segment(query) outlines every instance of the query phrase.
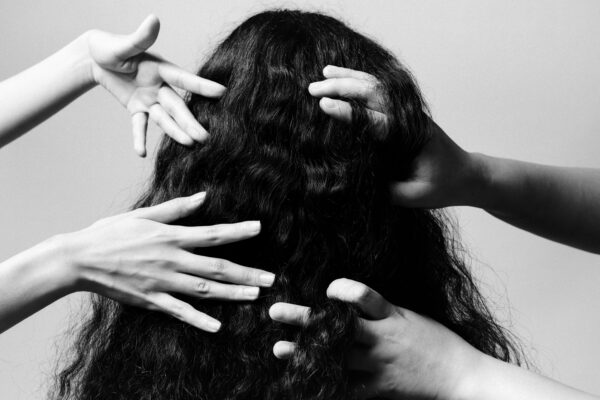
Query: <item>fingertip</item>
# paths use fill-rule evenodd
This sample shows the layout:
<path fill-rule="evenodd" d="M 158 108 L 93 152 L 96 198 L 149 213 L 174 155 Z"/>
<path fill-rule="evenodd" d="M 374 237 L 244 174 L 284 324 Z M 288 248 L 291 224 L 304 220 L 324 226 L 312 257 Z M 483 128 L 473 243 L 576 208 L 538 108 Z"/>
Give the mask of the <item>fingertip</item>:
<path fill-rule="evenodd" d="M 160 22 L 157 16 L 153 14 L 149 14 L 139 26 L 136 31 L 132 34 L 133 38 L 133 44 L 135 48 L 139 51 L 144 51 L 150 47 L 156 40 L 158 36 L 160 29 Z"/>
<path fill-rule="evenodd" d="M 186 135 L 176 139 L 179 143 L 187 147 L 191 147 L 195 142 L 195 140 L 190 136 Z"/>
<path fill-rule="evenodd" d="M 134 149 L 137 155 L 141 158 L 145 158 L 147 154 L 145 149 L 136 148 Z"/>
<path fill-rule="evenodd" d="M 341 289 L 350 282 L 352 282 L 352 281 L 346 278 L 339 278 L 331 282 L 326 291 L 326 294 L 328 298 L 338 298 L 339 300 L 339 294 Z"/>
<path fill-rule="evenodd" d="M 202 191 L 191 196 L 189 198 L 191 202 L 194 207 L 197 206 L 201 205 L 204 201 L 206 197 L 206 191 Z"/>
<path fill-rule="evenodd" d="M 215 96 L 216 97 L 220 97 L 224 95 L 227 89 L 226 87 L 216 82 L 214 82 L 215 86 L 213 89 Z"/>
<path fill-rule="evenodd" d="M 196 141 L 200 143 L 204 143 L 208 138 L 209 137 L 208 133 L 205 128 L 203 128 L 200 124 L 196 124 L 189 129 L 189 133 L 192 138 Z"/>
<path fill-rule="evenodd" d="M 321 97 L 322 96 L 324 81 L 316 81 L 318 82 L 313 82 L 309 84 L 308 89 L 309 93 L 313 96 L 317 97 Z"/>
<path fill-rule="evenodd" d="M 333 65 L 329 64 L 323 68 L 323 75 L 327 78 L 329 78 L 332 73 L 334 72 L 337 67 Z"/>
<path fill-rule="evenodd" d="M 292 355 L 295 350 L 295 346 L 293 343 L 284 341 L 277 341 L 273 347 L 273 353 L 277 359 L 287 359 Z"/>
<path fill-rule="evenodd" d="M 156 26 L 160 27 L 160 22 L 158 17 L 153 13 L 151 13 L 146 16 L 140 25 L 140 28 L 144 27 L 147 28 L 152 28 Z"/>
<path fill-rule="evenodd" d="M 220 322 L 214 319 L 211 319 L 207 320 L 203 329 L 211 333 L 215 333 L 219 331 L 221 327 L 222 326 Z"/>
<path fill-rule="evenodd" d="M 322 97 L 319 102 L 320 105 L 323 110 L 324 108 L 324 111 L 331 110 L 336 108 L 336 103 L 333 99 L 326 97 Z"/>
<path fill-rule="evenodd" d="M 197 88 L 194 88 L 194 92 L 205 97 L 212 98 L 217 98 L 222 97 L 225 93 L 227 89 L 225 86 L 211 80 L 197 76 L 196 76 L 198 83 Z"/>
<path fill-rule="evenodd" d="M 270 318 L 276 321 L 278 321 L 278 317 L 281 315 L 281 311 L 283 306 L 283 304 L 278 302 L 279 303 L 274 303 L 269 309 L 268 311 Z"/>

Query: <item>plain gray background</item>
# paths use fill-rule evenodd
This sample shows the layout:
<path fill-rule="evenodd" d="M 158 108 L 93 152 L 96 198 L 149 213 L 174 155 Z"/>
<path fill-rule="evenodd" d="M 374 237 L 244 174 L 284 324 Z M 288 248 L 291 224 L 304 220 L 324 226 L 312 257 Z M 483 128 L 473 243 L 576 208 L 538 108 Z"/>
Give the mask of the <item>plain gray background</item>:
<path fill-rule="evenodd" d="M 161 18 L 162 30 L 154 51 L 193 71 L 212 47 L 248 15 L 276 5 L 322 10 L 345 21 L 390 48 L 414 72 L 439 124 L 466 149 L 495 155 L 552 164 L 600 167 L 600 112 L 600 2 L 592 0 L 534 1 L 312 1 L 308 2 L 243 1 L 3 1 L 0 5 L 0 79 L 7 78 L 55 51 L 89 28 L 128 33 L 152 11 Z M 0 261 L 52 235 L 84 228 L 99 218 L 124 211 L 140 191 L 152 166 L 150 159 L 138 159 L 131 149 L 129 116 L 103 89 L 95 89 L 23 138 L 0 151 Z M 454 211 L 473 259 L 472 266 L 499 316 L 518 334 L 543 373 L 582 389 L 600 394 L 600 340 L 600 268 L 599 257 L 543 240 L 501 223 L 480 210 L 460 209 Z M 58 350 L 65 346 L 64 331 L 76 317 L 82 295 L 73 295 L 56 303 L 0 336 L 0 396 L 5 399 L 43 398 Z M 160 132 L 152 127 L 150 143 L 154 146 Z"/>

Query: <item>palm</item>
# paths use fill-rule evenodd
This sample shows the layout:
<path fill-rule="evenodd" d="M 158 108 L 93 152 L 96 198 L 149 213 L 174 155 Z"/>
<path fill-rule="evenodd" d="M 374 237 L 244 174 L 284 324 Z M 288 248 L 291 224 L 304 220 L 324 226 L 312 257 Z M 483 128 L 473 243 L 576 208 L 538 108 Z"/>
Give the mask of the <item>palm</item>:
<path fill-rule="evenodd" d="M 95 81 L 110 92 L 132 115 L 134 146 L 139 155 L 145 156 L 145 140 L 148 117 L 158 124 L 166 134 L 183 145 L 191 145 L 195 141 L 202 141 L 206 139 L 207 133 L 196 120 L 172 86 L 208 97 L 220 97 L 226 88 L 219 84 L 194 75 L 161 58 L 145 51 L 156 41 L 159 30 L 159 20 L 151 15 L 140 26 L 137 31 L 129 35 L 121 35 L 100 31 L 90 31 L 88 37 L 89 49 L 92 60 L 92 73 Z"/>

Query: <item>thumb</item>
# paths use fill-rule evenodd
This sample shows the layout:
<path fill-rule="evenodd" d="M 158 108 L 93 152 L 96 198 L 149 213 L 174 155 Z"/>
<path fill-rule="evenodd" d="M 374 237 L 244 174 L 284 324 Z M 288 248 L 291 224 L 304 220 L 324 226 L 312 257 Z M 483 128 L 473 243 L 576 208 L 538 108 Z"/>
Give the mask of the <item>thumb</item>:
<path fill-rule="evenodd" d="M 427 185 L 424 182 L 408 181 L 402 182 L 394 182 L 389 187 L 392 203 L 400 206 L 411 207 L 426 207 L 430 205 L 424 203 L 424 194 Z"/>
<path fill-rule="evenodd" d="M 135 32 L 126 36 L 125 38 L 126 45 L 121 49 L 122 53 L 120 56 L 124 59 L 132 57 L 145 51 L 155 42 L 158 36 L 160 28 L 160 21 L 155 15 L 151 14 L 143 21 Z"/>

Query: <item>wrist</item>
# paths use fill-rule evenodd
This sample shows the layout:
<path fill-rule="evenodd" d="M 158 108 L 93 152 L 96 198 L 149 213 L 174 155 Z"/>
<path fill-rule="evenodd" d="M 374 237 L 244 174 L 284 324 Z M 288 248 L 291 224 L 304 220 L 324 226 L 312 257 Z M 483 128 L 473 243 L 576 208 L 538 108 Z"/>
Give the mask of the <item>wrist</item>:
<path fill-rule="evenodd" d="M 478 352 L 476 358 L 470 361 L 469 370 L 462 371 L 460 380 L 455 389 L 455 391 L 450 398 L 452 400 L 478 400 L 490 398 L 485 393 L 487 387 L 492 387 L 493 383 L 489 381 L 490 377 L 494 377 L 497 373 L 498 368 L 502 366 L 503 362 L 485 354 Z"/>
<path fill-rule="evenodd" d="M 93 71 L 94 67 L 94 62 L 90 54 L 88 41 L 89 39 L 90 31 L 84 33 L 71 42 L 63 49 L 66 53 L 76 80 L 84 87 L 89 89 L 97 84 L 95 80 Z"/>
<path fill-rule="evenodd" d="M 493 199 L 491 193 L 493 178 L 492 158 L 482 153 L 467 153 L 467 185 L 465 191 L 467 194 L 463 205 L 481 208 L 486 208 Z"/>
<path fill-rule="evenodd" d="M 78 291 L 78 286 L 80 281 L 79 270 L 78 266 L 74 259 L 70 243 L 72 237 L 68 234 L 61 234 L 50 238 L 40 244 L 40 254 L 47 263 L 46 268 L 48 272 L 48 277 L 53 282 L 53 286 L 58 290 L 66 294 Z"/>

